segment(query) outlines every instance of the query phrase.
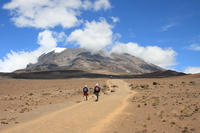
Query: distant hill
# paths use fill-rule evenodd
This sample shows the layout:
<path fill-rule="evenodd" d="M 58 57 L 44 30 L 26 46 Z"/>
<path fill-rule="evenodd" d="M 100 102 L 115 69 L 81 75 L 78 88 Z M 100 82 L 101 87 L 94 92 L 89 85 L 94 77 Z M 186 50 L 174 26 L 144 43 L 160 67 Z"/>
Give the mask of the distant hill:
<path fill-rule="evenodd" d="M 109 54 L 106 52 L 100 51 L 96 53 L 93 53 L 84 49 L 80 48 L 76 49 L 67 49 L 59 53 L 52 51 L 48 53 L 45 53 L 38 58 L 38 62 L 34 64 L 29 64 L 28 63 L 27 68 L 15 71 L 15 73 L 34 72 L 50 71 L 71 70 L 77 70 L 84 71 L 89 73 L 110 74 L 115 75 L 128 74 L 132 75 L 133 74 L 141 74 L 150 73 L 154 71 L 164 71 L 166 70 L 162 68 L 150 63 L 148 63 L 143 60 L 131 55 L 127 54 L 119 54 L 113 53 Z"/>
<path fill-rule="evenodd" d="M 160 71 L 156 71 L 149 73 L 138 75 L 134 76 L 137 78 L 162 78 L 176 76 L 182 76 L 187 75 L 187 74 L 180 72 L 178 72 L 170 70 L 167 70 L 162 72 Z"/>
<path fill-rule="evenodd" d="M 169 70 L 165 71 L 158 71 L 150 73 L 143 74 L 137 75 L 126 75 L 128 74 L 120 75 L 111 75 L 107 74 L 91 73 L 83 71 L 77 70 L 59 70 L 57 71 L 47 71 L 33 72 L 15 73 L 0 73 L 0 80 L 3 79 L 8 79 L 12 78 L 17 79 L 60 79 L 77 78 L 111 78 L 111 76 L 116 79 L 139 78 L 164 78 L 178 76 L 183 76 L 187 74 L 183 73 Z"/>

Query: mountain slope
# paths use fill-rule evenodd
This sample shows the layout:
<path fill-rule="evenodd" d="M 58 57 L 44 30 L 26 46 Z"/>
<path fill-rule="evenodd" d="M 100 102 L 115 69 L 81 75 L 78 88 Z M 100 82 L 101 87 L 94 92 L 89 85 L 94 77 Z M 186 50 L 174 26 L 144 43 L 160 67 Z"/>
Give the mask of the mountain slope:
<path fill-rule="evenodd" d="M 38 62 L 34 64 L 28 64 L 26 69 L 20 70 L 21 71 L 36 71 L 67 70 L 81 70 L 89 72 L 97 73 L 116 74 L 141 74 L 148 73 L 154 71 L 164 71 L 166 70 L 157 66 L 146 62 L 136 57 L 132 56 L 128 54 L 121 54 L 111 53 L 109 56 L 107 52 L 100 51 L 97 53 L 91 53 L 91 52 L 84 49 L 79 48 L 77 49 L 67 49 L 59 53 L 57 53 L 53 51 L 46 53 L 42 55 L 38 58 Z"/>

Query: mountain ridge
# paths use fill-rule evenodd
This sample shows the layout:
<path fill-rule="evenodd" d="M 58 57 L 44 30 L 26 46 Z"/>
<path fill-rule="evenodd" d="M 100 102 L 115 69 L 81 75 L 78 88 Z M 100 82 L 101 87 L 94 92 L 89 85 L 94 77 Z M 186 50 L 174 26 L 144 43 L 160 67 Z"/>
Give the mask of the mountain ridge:
<path fill-rule="evenodd" d="M 100 72 L 98 73 L 115 74 L 140 74 L 149 73 L 155 71 L 165 71 L 165 69 L 150 63 L 148 63 L 143 60 L 129 54 L 123 53 L 124 54 L 110 53 L 106 51 L 99 51 L 95 53 L 92 53 L 92 52 L 82 48 L 74 49 L 70 49 L 68 48 L 59 53 L 52 51 L 48 53 L 43 54 L 38 58 L 38 62 L 34 64 L 28 64 L 26 68 L 15 71 L 15 72 L 42 71 L 63 70 L 80 70 L 93 73 Z"/>

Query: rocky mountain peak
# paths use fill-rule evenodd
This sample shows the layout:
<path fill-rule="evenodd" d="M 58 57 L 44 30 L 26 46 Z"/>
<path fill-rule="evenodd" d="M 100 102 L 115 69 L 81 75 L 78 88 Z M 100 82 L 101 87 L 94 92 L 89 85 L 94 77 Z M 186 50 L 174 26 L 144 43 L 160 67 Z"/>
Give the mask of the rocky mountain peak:
<path fill-rule="evenodd" d="M 43 54 L 38 58 L 38 62 L 34 64 L 28 64 L 26 69 L 22 70 L 25 71 L 36 71 L 67 70 L 81 70 L 89 72 L 97 73 L 116 74 L 141 74 L 148 73 L 154 71 L 165 71 L 165 69 L 159 67 L 153 64 L 145 62 L 145 61 L 134 56 L 128 54 L 124 54 L 110 53 L 105 51 L 101 51 L 94 53 L 85 49 L 81 48 L 75 49 L 69 49 L 69 48 L 59 52 L 51 51 L 51 52 Z"/>

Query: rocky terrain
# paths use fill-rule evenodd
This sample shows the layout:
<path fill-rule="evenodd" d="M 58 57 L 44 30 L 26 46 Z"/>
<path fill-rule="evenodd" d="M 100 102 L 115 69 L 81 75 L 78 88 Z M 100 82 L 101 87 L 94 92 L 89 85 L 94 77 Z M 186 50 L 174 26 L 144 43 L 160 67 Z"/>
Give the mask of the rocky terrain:
<path fill-rule="evenodd" d="M 38 58 L 38 62 L 34 64 L 27 64 L 27 68 L 25 69 L 14 71 L 19 73 L 23 72 L 32 71 L 47 71 L 68 70 L 80 70 L 85 71 L 90 73 L 113 74 L 111 75 L 122 74 L 140 74 L 149 73 L 153 71 L 164 71 L 166 70 L 162 68 L 150 63 L 148 63 L 136 57 L 132 56 L 128 54 L 124 54 L 110 53 L 105 51 L 101 51 L 94 53 L 91 52 L 81 48 L 77 48 L 79 49 L 67 49 L 59 53 L 57 53 L 54 51 L 48 52 L 50 53 L 45 53 Z"/>
<path fill-rule="evenodd" d="M 199 133 L 200 129 L 199 125 L 200 121 L 200 75 L 198 74 L 192 75 L 176 76 L 164 78 L 130 78 L 126 79 L 104 78 L 78 78 L 39 80 L 34 79 L 34 80 L 6 78 L 2 77 L 0 79 L 0 132 L 13 132 L 17 133 L 30 132 L 72 132 L 77 133 L 81 132 L 118 133 L 130 132 L 137 133 L 154 132 L 161 133 Z M 94 102 L 92 89 L 96 83 L 99 83 L 102 89 L 99 102 Z M 86 83 L 90 89 L 90 96 L 88 101 L 83 101 L 82 92 L 82 88 Z M 85 123 L 87 126 L 82 125 L 81 123 Z M 82 114 L 87 111 L 86 115 Z"/>
<path fill-rule="evenodd" d="M 114 122 L 107 128 L 110 128 L 109 132 L 121 133 L 124 132 L 143 133 L 147 132 L 170 133 L 200 133 L 200 125 L 199 127 L 200 121 L 200 75 L 199 74 L 195 75 L 190 75 L 178 77 L 158 79 L 130 79 L 124 80 L 130 84 L 131 90 L 137 93 L 133 97 L 129 99 L 130 103 L 128 107 L 124 110 L 124 113 L 117 117 L 115 122 Z"/>
<path fill-rule="evenodd" d="M 48 112 L 49 112 L 57 110 L 56 108 L 51 108 L 51 110 L 44 110 L 41 112 L 37 112 L 37 110 L 43 109 L 45 107 L 49 105 L 58 107 L 60 105 L 58 104 L 66 103 L 66 105 L 69 105 L 74 103 L 78 103 L 82 101 L 82 89 L 86 83 L 91 88 L 89 88 L 91 91 L 92 88 L 97 82 L 103 86 L 102 88 L 102 92 L 107 91 L 108 88 L 107 88 L 105 84 L 105 80 L 99 79 L 79 79 L 57 80 L 22 80 L 6 79 L 2 79 L 4 80 L 0 80 L 0 113 L 1 111 L 0 119 L 1 121 L 0 130 L 11 125 L 20 123 L 39 116 L 44 115 Z M 34 116 L 29 116 L 30 112 L 34 112 L 35 110 L 38 114 L 34 114 Z M 90 95 L 92 95 L 92 91 L 91 92 L 90 90 Z M 61 104 L 59 108 L 63 108 L 61 106 Z M 43 112 L 43 111 L 47 111 L 47 112 Z"/>

